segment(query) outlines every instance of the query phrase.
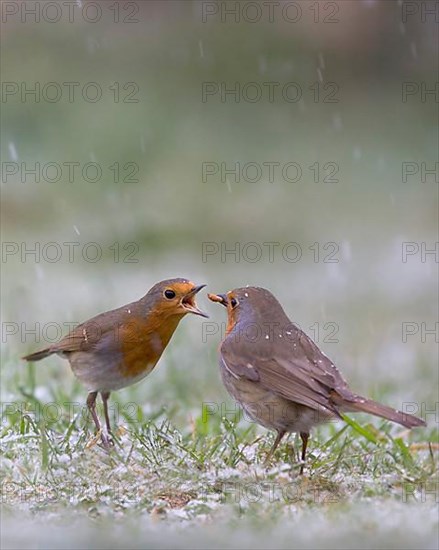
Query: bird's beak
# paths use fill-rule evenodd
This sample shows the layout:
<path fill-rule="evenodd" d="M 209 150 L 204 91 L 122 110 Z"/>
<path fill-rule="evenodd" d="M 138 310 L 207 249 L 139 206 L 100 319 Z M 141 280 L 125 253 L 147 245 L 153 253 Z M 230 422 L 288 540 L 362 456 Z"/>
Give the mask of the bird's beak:
<path fill-rule="evenodd" d="M 207 285 L 203 285 L 205 284 L 194 287 L 189 293 L 187 293 L 184 297 L 181 302 L 181 304 L 186 311 L 203 317 L 208 318 L 208 315 L 199 309 L 196 304 L 195 299 L 195 295 L 202 289 Z"/>
<path fill-rule="evenodd" d="M 219 295 L 209 293 L 208 296 L 208 297 L 211 301 L 219 303 L 226 307 L 227 307 L 228 303 L 227 296 L 224 294 L 217 294 Z"/>

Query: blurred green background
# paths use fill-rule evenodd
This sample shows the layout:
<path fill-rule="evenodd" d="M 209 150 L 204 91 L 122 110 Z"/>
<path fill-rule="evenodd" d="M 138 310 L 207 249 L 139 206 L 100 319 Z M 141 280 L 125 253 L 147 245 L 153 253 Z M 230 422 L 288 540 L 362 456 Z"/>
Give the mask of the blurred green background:
<path fill-rule="evenodd" d="M 433 94 L 422 96 L 422 87 L 434 89 L 437 29 L 433 16 L 399 2 L 294 3 L 287 13 L 283 2 L 270 15 L 266 5 L 201 2 L 104 2 L 75 4 L 72 13 L 38 4 L 39 23 L 18 3 L 8 3 L 2 35 L 2 77 L 14 92 L 2 96 L 2 229 L 4 245 L 2 283 L 3 321 L 29 324 L 80 320 L 142 296 L 158 279 L 184 275 L 216 292 L 251 283 L 270 288 L 304 330 L 315 323 L 337 322 L 339 344 L 329 343 L 326 350 L 355 378 L 373 386 L 374 375 L 383 370 L 384 376 L 397 379 L 413 371 L 413 352 L 429 362 L 435 354 L 434 336 L 422 337 L 420 323 L 431 329 L 437 319 L 437 255 L 422 256 L 422 243 L 431 250 L 437 240 L 437 179 L 430 173 L 422 183 L 421 162 L 430 170 L 437 161 L 437 103 Z M 196 337 L 198 363 L 191 372 L 202 380 L 216 379 L 214 351 L 218 336 L 211 336 L 203 346 L 201 319 L 188 319 L 183 330 Z M 228 169 L 251 162 L 262 168 L 259 181 L 249 182 L 255 172 L 222 178 L 220 173 L 202 178 L 203 163 L 224 163 Z M 7 338 L 5 353 L 16 357 L 36 346 L 33 336 L 20 332 Z M 241 88 L 240 95 L 202 95 L 205 84 Z M 294 184 L 282 177 L 281 168 L 291 161 L 300 166 L 302 176 Z M 88 162 L 98 163 L 103 175 L 94 183 L 84 179 L 80 172 Z M 290 242 L 297 243 L 302 253 L 299 261 L 287 262 L 280 251 Z M 291 81 L 300 88 L 300 101 L 287 102 L 280 92 Z M 242 88 L 252 82 L 263 91 L 260 101 L 250 102 Z M 403 322 L 419 323 L 417 334 L 402 342 Z M 224 311 L 204 303 L 214 322 L 222 323 Z M 403 242 L 412 242 L 420 249 L 402 261 Z M 335 183 L 324 182 L 326 162 L 336 167 Z M 84 99 L 82 91 L 94 98 L 93 82 L 100 88 L 103 98 L 93 103 Z M 204 257 L 202 243 L 216 243 L 220 252 Z M 418 174 L 401 177 L 405 161 L 419 168 Z M 83 253 L 94 259 L 96 248 L 86 246 L 96 242 L 103 255 L 97 262 L 84 260 Z M 221 247 L 234 248 L 241 246 L 238 256 L 220 256 Z M 40 183 L 24 171 L 40 163 Z M 335 264 L 323 261 L 334 248 L 324 248 L 330 242 L 336 243 Z M 73 181 L 69 181 L 67 162 L 80 163 Z M 59 181 L 50 182 L 55 173 L 48 162 L 63 168 Z M 278 243 L 271 262 L 264 242 Z M 403 99 L 404 82 L 419 88 Z M 279 163 L 271 183 L 266 163 Z M 272 102 L 268 96 L 266 82 L 277 83 Z M 72 99 L 64 82 L 77 82 Z M 37 97 L 20 93 L 40 85 Z M 403 395 L 410 396 L 413 386 L 401 384 Z M 39 256 L 22 253 L 40 246 Z M 49 102 L 59 88 L 63 91 L 58 101 Z M 263 254 L 258 262 L 251 261 L 258 249 Z M 308 167 L 319 163 L 319 177 Z M 72 258 L 65 243 L 75 243 Z M 119 163 L 120 174 L 115 184 L 115 163 Z M 123 262 L 130 252 L 137 263 Z M 121 253 L 116 262 L 114 242 Z M 260 248 L 244 248 L 252 241 Z"/>
<path fill-rule="evenodd" d="M 95 314 L 141 297 L 157 280 L 183 275 L 217 293 L 249 283 L 267 287 L 279 298 L 288 313 L 338 365 L 355 389 L 400 407 L 408 401 L 433 407 L 437 399 L 437 336 L 424 332 L 437 324 L 437 255 L 422 253 L 435 248 L 437 237 L 438 171 L 423 178 L 422 164 L 431 171 L 438 161 L 437 96 L 422 93 L 435 88 L 438 31 L 430 2 L 359 1 L 295 2 L 285 17 L 281 1 L 270 21 L 267 3 L 229 2 L 94 2 L 87 12 L 93 23 L 83 16 L 87 2 L 75 2 L 72 23 L 65 5 L 59 22 L 50 22 L 59 12 L 39 1 L 40 22 L 22 11 L 34 2 L 3 2 L 1 138 L 2 174 L 2 362 L 3 398 L 11 401 L 28 374 L 19 357 L 45 344 L 43 330 L 47 323 L 79 322 Z M 133 400 L 154 411 L 166 405 L 171 420 L 184 431 L 192 417 L 200 414 L 201 402 L 228 399 L 219 380 L 215 355 L 221 333 L 206 335 L 224 322 L 224 311 L 200 296 L 199 304 L 212 318 L 185 318 L 155 373 L 146 381 L 115 396 L 122 403 Z M 68 393 L 75 384 L 67 363 L 52 357 L 35 370 L 39 398 L 49 400 L 61 385 Z M 217 173 L 203 178 L 203 163 L 225 163 L 227 169 L 253 162 L 263 170 L 258 181 Z M 278 167 L 270 181 L 267 163 L 296 163 L 303 173 L 297 182 L 286 181 Z M 69 162 L 80 164 L 72 182 L 65 168 L 59 181 L 51 182 L 50 162 L 62 167 Z M 230 249 L 240 245 L 239 257 L 202 254 L 207 242 Z M 103 170 L 99 182 L 86 181 L 79 171 L 91 161 Z M 239 96 L 203 95 L 204 86 L 240 88 Z M 280 250 L 289 243 L 297 243 L 302 253 L 297 262 L 286 261 Z M 94 103 L 83 98 L 82 91 L 90 81 L 102 91 L 102 98 Z M 103 252 L 99 261 L 86 261 L 81 253 L 93 242 Z M 302 97 L 294 103 L 285 99 L 280 90 L 294 82 Z M 39 162 L 42 178 L 22 174 Z M 26 331 L 40 322 L 39 343 Z M 336 168 L 335 182 L 327 182 L 327 163 Z M 271 262 L 264 242 L 278 243 Z M 38 99 L 20 92 L 40 85 Z M 66 82 L 79 83 L 70 102 Z M 271 102 L 264 83 L 277 83 Z M 326 323 L 333 323 L 338 330 L 332 343 Z M 410 323 L 413 334 L 403 338 L 403 323 Z M 21 254 L 39 245 L 40 257 Z M 259 101 L 252 101 L 251 89 L 263 90 Z M 250 261 L 256 248 L 264 253 L 258 262 Z M 65 243 L 76 243 L 72 262 Z M 63 91 L 59 101 L 48 101 L 58 88 Z M 404 243 L 410 243 L 412 254 L 403 259 Z M 55 252 L 61 248 L 60 261 L 47 261 Z M 333 249 L 335 262 L 323 261 Z M 131 250 L 136 262 L 123 261 Z M 403 177 L 404 166 L 417 173 Z M 115 182 L 115 163 L 119 163 L 120 175 Z M 74 392 L 85 399 L 85 392 L 77 387 Z M 115 261 L 115 242 L 119 248 L 119 261 Z M 137 22 L 122 22 L 131 15 Z"/>

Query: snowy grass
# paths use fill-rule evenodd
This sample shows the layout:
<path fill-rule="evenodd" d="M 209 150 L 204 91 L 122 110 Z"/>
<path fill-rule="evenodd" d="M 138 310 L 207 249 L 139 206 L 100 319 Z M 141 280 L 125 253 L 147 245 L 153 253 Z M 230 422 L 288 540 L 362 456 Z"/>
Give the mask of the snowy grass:
<path fill-rule="evenodd" d="M 4 422 L 2 437 L 2 486 L 4 529 L 4 547 L 104 547 L 114 540 L 125 547 L 191 547 L 197 540 L 199 547 L 232 547 L 248 544 L 258 547 L 331 547 L 344 539 L 343 547 L 410 548 L 415 538 L 416 516 L 424 527 L 416 548 L 433 548 L 435 537 L 435 511 L 437 507 L 437 457 L 434 446 L 427 441 L 435 436 L 430 429 L 413 436 L 379 422 L 378 426 L 366 425 L 367 437 L 348 426 L 332 425 L 318 431 L 311 443 L 305 476 L 301 477 L 292 442 L 280 448 L 268 469 L 262 463 L 273 440 L 271 435 L 256 436 L 255 426 L 241 426 L 225 419 L 219 422 L 219 434 L 207 433 L 201 418 L 196 418 L 190 430 L 179 431 L 162 414 L 151 422 L 141 414 L 136 425 L 119 429 L 114 450 L 108 452 L 99 447 L 92 433 L 80 422 L 63 419 L 53 425 L 34 419 L 35 401 L 32 406 Z M 49 520 L 56 529 L 49 534 L 37 528 L 38 522 Z M 18 517 L 29 518 L 25 530 L 16 533 Z M 68 537 L 61 540 L 61 527 L 70 524 Z M 166 540 L 159 535 L 164 526 L 168 533 Z M 329 527 L 328 535 L 324 537 L 320 529 Z M 393 520 L 385 522 L 386 514 Z"/>
<path fill-rule="evenodd" d="M 224 548 L 248 547 L 297 548 L 413 548 L 434 548 L 437 533 L 438 465 L 437 423 L 431 421 L 428 428 L 411 431 L 365 415 L 317 428 L 310 441 L 305 476 L 299 476 L 298 441 L 293 434 L 278 450 L 268 468 L 263 463 L 275 436 L 247 421 L 225 394 L 218 380 L 214 348 L 201 358 L 208 375 L 200 376 L 201 392 L 194 383 L 200 363 L 195 350 L 199 345 L 192 319 L 181 327 L 156 373 L 137 385 L 111 396 L 112 418 L 117 428 L 114 448 L 109 452 L 101 448 L 85 409 L 85 392 L 66 370 L 60 372 L 60 359 L 29 365 L 21 364 L 18 358 L 7 357 L 4 366 L 4 395 L 1 439 L 2 457 L 3 548 L 35 547 L 44 548 L 118 547 L 179 548 L 199 547 Z M 400 389 L 387 383 L 378 397 L 389 404 Z M 189 340 L 194 349 L 182 355 L 178 350 Z M 50 533 L 40 526 L 50 520 Z M 422 372 L 421 363 L 410 374 Z M 203 400 L 203 388 L 210 388 Z"/>

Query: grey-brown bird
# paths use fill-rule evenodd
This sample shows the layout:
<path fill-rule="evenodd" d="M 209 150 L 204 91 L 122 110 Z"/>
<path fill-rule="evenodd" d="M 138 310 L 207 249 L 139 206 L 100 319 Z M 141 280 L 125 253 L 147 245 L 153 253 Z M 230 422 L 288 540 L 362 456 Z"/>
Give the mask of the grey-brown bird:
<path fill-rule="evenodd" d="M 323 354 L 315 343 L 289 319 L 277 299 L 267 289 L 256 287 L 246 287 L 232 290 L 225 294 L 208 294 L 209 299 L 226 306 L 228 318 L 225 337 L 219 348 L 221 377 L 227 390 L 252 420 L 265 427 L 277 431 L 277 436 L 267 458 L 271 457 L 285 434 L 291 432 L 299 433 L 302 439 L 301 468 L 299 473 L 303 473 L 307 444 L 310 432 L 315 425 L 341 417 L 340 412 L 366 412 L 400 424 L 408 428 L 427 425 L 424 420 L 353 393 L 339 371 L 327 356 Z"/>
<path fill-rule="evenodd" d="M 96 409 L 96 396 L 100 392 L 103 402 L 107 433 L 112 433 L 108 412 L 108 400 L 111 392 L 131 385 L 146 377 L 155 367 L 179 323 L 186 314 L 190 313 L 207 317 L 197 306 L 195 299 L 196 295 L 205 285 L 197 286 L 189 280 L 181 278 L 175 278 L 162 281 L 153 286 L 144 297 L 137 301 L 113 310 L 102 313 L 77 326 L 63 339 L 47 348 L 23 357 L 28 361 L 37 361 L 55 353 L 68 360 L 74 374 L 89 391 L 87 405 L 105 447 L 109 446 L 111 439 L 102 432 Z"/>

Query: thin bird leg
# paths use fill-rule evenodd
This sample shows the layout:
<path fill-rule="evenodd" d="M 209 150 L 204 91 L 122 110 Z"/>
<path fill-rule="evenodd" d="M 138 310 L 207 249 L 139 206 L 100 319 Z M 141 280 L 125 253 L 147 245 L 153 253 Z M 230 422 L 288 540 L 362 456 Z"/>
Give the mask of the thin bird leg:
<path fill-rule="evenodd" d="M 300 432 L 300 436 L 302 440 L 302 452 L 301 457 L 302 463 L 300 471 L 300 475 L 304 474 L 303 473 L 304 468 L 305 464 L 305 460 L 307 445 L 309 437 L 309 433 L 304 432 Z"/>
<path fill-rule="evenodd" d="M 88 395 L 86 402 L 88 408 L 91 414 L 96 427 L 98 433 L 101 429 L 101 426 L 98 417 L 96 413 L 96 403 L 97 393 L 96 391 L 94 392 L 90 392 Z"/>
<path fill-rule="evenodd" d="M 267 465 L 271 459 L 276 449 L 280 443 L 286 432 L 284 431 L 278 431 L 277 436 L 273 445 L 267 456 L 265 461 L 265 465 Z"/>
<path fill-rule="evenodd" d="M 102 430 L 98 417 L 96 413 L 96 404 L 97 392 L 89 392 L 86 402 L 88 407 L 90 411 L 98 433 L 100 432 L 101 436 L 102 443 L 105 448 L 108 449 L 110 445 L 109 440 Z"/>
<path fill-rule="evenodd" d="M 101 395 L 104 407 L 104 413 L 107 431 L 108 435 L 101 433 L 101 437 L 104 447 L 108 448 L 114 444 L 112 438 L 110 437 L 111 433 L 111 427 L 109 415 L 108 410 L 108 400 L 110 396 L 110 392 L 101 392 Z"/>
<path fill-rule="evenodd" d="M 107 431 L 110 435 L 111 433 L 111 427 L 108 410 L 108 400 L 110 396 L 110 392 L 101 392 L 101 396 L 103 401 L 105 419 Z"/>

